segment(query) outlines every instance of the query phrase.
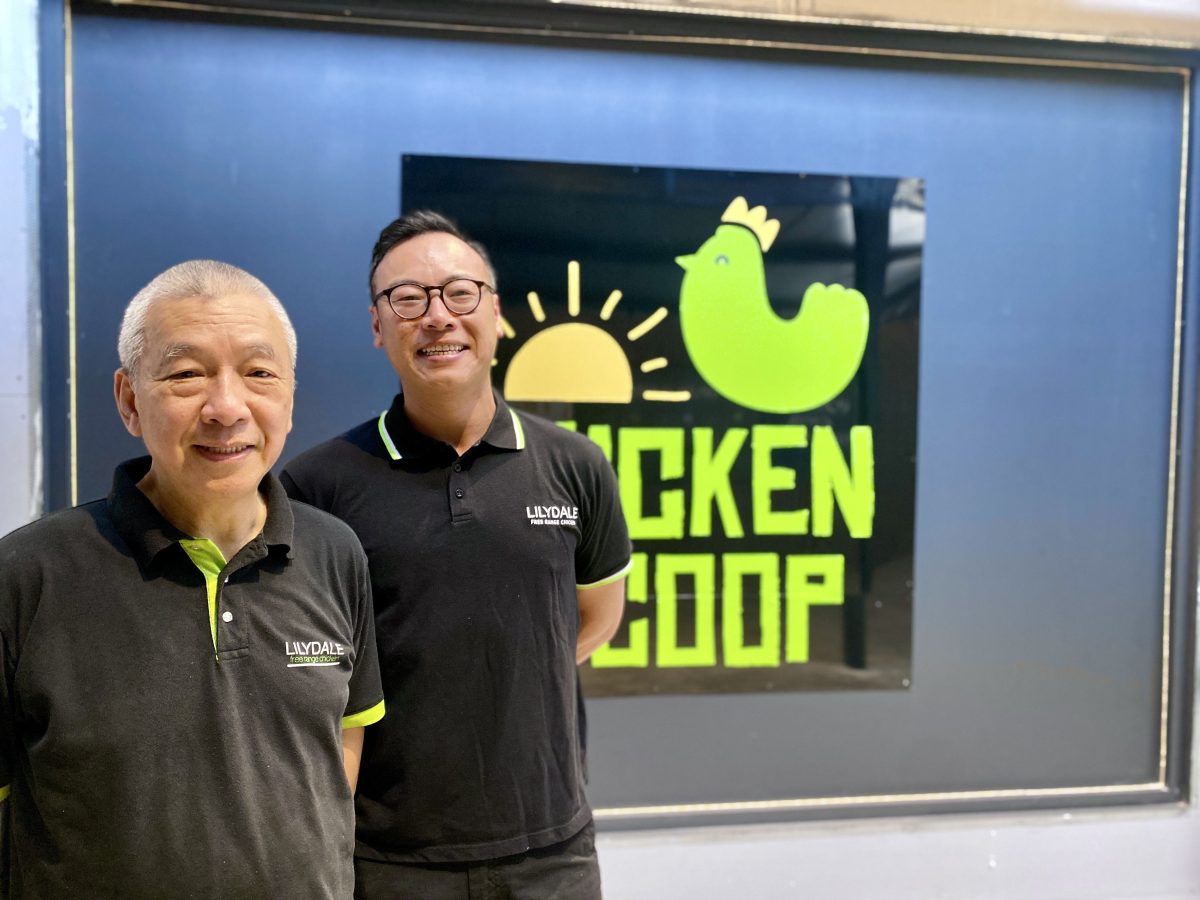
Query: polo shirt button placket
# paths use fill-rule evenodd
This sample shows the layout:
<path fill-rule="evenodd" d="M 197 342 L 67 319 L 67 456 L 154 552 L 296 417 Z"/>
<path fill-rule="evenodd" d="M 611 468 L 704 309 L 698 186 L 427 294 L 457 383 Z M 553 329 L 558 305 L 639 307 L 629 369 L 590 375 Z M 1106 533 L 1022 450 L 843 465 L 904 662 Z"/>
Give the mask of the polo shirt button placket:
<path fill-rule="evenodd" d="M 465 500 L 467 492 L 468 477 L 465 471 L 467 467 L 461 458 L 453 461 L 450 466 L 450 473 L 447 486 L 450 500 L 451 514 L 451 521 L 462 520 L 470 516 L 469 509 Z"/>
<path fill-rule="evenodd" d="M 244 630 L 247 623 L 243 621 L 243 617 L 236 616 L 232 608 L 235 604 L 236 596 L 228 594 L 232 574 L 226 574 L 221 577 L 221 586 L 217 598 L 218 617 L 223 627 L 219 628 L 218 647 L 218 662 L 222 661 L 221 655 L 229 651 L 245 650 L 247 640 Z"/>

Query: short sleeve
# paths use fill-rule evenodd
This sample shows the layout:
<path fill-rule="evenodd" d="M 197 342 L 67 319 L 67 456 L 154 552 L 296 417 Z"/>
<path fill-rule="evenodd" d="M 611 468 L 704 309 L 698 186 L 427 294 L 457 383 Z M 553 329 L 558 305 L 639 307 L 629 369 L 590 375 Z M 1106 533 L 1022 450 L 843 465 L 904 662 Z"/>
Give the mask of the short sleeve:
<path fill-rule="evenodd" d="M 6 818 L 6 803 L 9 796 L 16 767 L 17 733 L 15 691 L 16 650 L 14 613 L 21 591 L 18 581 L 13 575 L 12 556 L 4 552 L 5 577 L 0 578 L 0 823 Z"/>
<path fill-rule="evenodd" d="M 14 669 L 8 649 L 8 641 L 5 635 L 0 631 L 0 803 L 6 801 L 10 793 L 14 766 L 14 751 L 13 742 L 16 729 L 14 720 L 11 693 L 11 683 Z M 0 823 L 6 818 L 0 813 Z"/>
<path fill-rule="evenodd" d="M 597 587 L 625 576 L 630 569 L 632 549 L 627 527 L 622 511 L 615 472 L 598 447 L 589 446 L 583 458 L 584 468 L 581 480 L 585 493 L 581 507 L 585 515 L 575 556 L 576 582 L 579 589 Z"/>
<path fill-rule="evenodd" d="M 348 703 L 342 720 L 342 728 L 353 728 L 373 724 L 383 717 L 385 710 L 376 642 L 371 588 L 366 560 L 361 550 L 357 550 L 355 579 L 356 595 L 349 604 L 354 616 L 354 667 L 350 678 Z"/>
<path fill-rule="evenodd" d="M 10 797 L 13 775 L 15 768 L 15 725 L 12 698 L 12 686 L 15 667 L 9 649 L 9 641 L 4 633 L 0 631 L 0 899 L 9 897 L 10 868 L 9 870 L 12 814 Z"/>

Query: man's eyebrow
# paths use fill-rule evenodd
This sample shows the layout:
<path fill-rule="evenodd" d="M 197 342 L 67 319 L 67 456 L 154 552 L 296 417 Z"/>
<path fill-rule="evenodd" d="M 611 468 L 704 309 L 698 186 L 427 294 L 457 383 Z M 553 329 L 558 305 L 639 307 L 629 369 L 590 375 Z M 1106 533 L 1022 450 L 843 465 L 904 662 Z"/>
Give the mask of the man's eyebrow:
<path fill-rule="evenodd" d="M 196 346 L 185 342 L 174 342 L 166 346 L 161 355 L 161 362 L 165 364 L 175 359 L 192 356 L 200 356 L 200 351 Z M 248 345 L 246 349 L 246 357 L 251 358 L 263 358 L 275 361 L 278 357 L 276 349 L 269 343 L 261 342 Z"/>
<path fill-rule="evenodd" d="M 165 363 L 171 360 L 196 354 L 196 346 L 183 342 L 176 342 L 170 344 L 165 347 L 161 355 L 161 361 Z"/>
<path fill-rule="evenodd" d="M 271 344 L 265 343 L 255 343 L 247 347 L 247 357 L 263 358 L 274 360 L 278 357 L 275 349 Z"/>
<path fill-rule="evenodd" d="M 483 281 L 488 284 L 491 284 L 486 278 L 482 279 L 471 273 L 467 272 L 459 272 L 451 275 L 439 282 L 428 285 L 418 279 L 412 278 L 401 278 L 396 280 L 388 287 L 382 288 L 378 293 L 384 292 L 400 285 L 409 284 L 427 287 L 438 287 L 443 284 L 458 280 Z"/>

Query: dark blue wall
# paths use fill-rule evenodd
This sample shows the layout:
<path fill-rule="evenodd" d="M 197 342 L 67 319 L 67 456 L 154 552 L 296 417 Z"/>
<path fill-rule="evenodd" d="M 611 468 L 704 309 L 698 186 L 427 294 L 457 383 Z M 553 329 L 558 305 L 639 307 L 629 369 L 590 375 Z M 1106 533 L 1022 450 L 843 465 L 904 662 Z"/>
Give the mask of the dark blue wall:
<path fill-rule="evenodd" d="M 739 59 L 282 29 L 77 13 L 74 56 L 78 316 L 80 500 L 104 493 L 113 463 L 137 451 L 112 410 L 110 383 L 119 313 L 127 299 L 156 272 L 184 258 L 210 256 L 235 262 L 261 276 L 290 307 L 301 339 L 294 453 L 385 407 L 396 383 L 384 357 L 370 348 L 364 271 L 375 234 L 398 210 L 401 154 L 438 154 L 700 168 L 920 176 L 926 180 L 928 206 L 922 296 L 913 684 L 909 692 L 609 699 L 591 704 L 592 796 L 597 806 L 1155 782 L 1158 777 L 1163 592 L 1179 206 L 1182 84 L 1178 75 L 1008 66 Z"/>

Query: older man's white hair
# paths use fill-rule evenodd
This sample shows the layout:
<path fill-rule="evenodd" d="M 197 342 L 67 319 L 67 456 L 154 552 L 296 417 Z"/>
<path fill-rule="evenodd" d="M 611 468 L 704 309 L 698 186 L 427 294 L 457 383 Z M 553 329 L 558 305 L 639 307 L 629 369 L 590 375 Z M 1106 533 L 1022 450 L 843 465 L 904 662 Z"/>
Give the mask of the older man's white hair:
<path fill-rule="evenodd" d="M 216 260 L 191 260 L 173 266 L 154 278 L 134 296 L 125 310 L 118 338 L 118 351 L 121 365 L 131 376 L 135 376 L 145 351 L 146 321 L 150 308 L 159 302 L 192 298 L 214 299 L 237 294 L 246 294 L 264 299 L 276 314 L 284 330 L 293 369 L 296 363 L 297 343 L 295 331 L 282 304 L 262 281 L 241 268 Z"/>

